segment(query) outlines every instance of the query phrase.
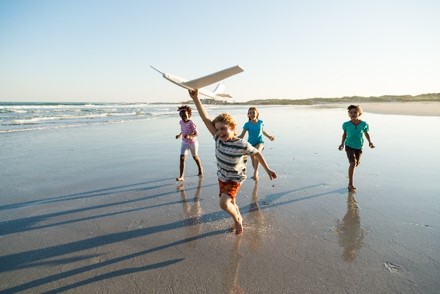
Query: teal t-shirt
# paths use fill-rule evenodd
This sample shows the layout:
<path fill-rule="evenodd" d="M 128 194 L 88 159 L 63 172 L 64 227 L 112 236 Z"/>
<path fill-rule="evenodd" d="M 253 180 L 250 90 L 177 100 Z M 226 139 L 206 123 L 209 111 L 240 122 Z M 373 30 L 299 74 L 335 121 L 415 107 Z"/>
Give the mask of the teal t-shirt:
<path fill-rule="evenodd" d="M 364 141 L 363 135 L 364 133 L 369 131 L 369 127 L 367 123 L 365 121 L 361 121 L 358 125 L 353 124 L 351 121 L 348 121 L 343 123 L 342 128 L 346 134 L 346 136 L 345 145 L 352 148 L 357 149 L 362 149 L 362 148 Z"/>
<path fill-rule="evenodd" d="M 248 141 L 252 146 L 256 146 L 257 144 L 264 143 L 262 130 L 264 125 L 262 120 L 258 120 L 256 124 L 255 124 L 250 121 L 246 122 L 243 127 L 243 129 L 248 131 Z"/>

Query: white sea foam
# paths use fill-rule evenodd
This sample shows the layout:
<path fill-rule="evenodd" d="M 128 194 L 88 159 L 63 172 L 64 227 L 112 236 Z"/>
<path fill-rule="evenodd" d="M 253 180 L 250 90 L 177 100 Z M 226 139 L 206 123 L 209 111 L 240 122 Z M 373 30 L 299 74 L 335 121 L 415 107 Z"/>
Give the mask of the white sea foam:
<path fill-rule="evenodd" d="M 177 104 L 169 104 L 127 103 L 129 104 L 119 103 L 98 104 L 90 103 L 69 103 L 65 104 L 57 103 L 0 103 L 0 133 L 5 133 L 42 130 L 70 127 L 79 127 L 94 124 L 101 124 L 120 123 L 138 120 L 156 119 L 177 114 Z"/>

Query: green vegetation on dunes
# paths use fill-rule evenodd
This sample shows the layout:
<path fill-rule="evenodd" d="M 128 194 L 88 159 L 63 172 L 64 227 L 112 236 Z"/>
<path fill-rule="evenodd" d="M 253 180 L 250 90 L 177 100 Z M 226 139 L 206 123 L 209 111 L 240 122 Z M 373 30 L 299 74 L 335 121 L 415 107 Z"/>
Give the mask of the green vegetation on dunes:
<path fill-rule="evenodd" d="M 228 100 L 223 101 L 214 99 L 201 99 L 204 104 L 224 104 L 247 105 L 312 105 L 323 104 L 346 103 L 365 103 L 372 102 L 370 103 L 393 102 L 440 102 L 440 93 L 429 93 L 414 96 L 408 95 L 395 95 L 373 96 L 368 97 L 356 96 L 333 98 L 318 98 L 296 99 L 283 99 L 277 98 L 265 99 L 251 100 L 244 102 L 231 102 Z M 188 100 L 181 103 L 191 104 L 193 100 Z"/>
<path fill-rule="evenodd" d="M 268 99 L 252 100 L 239 104 L 245 104 L 268 105 L 268 104 L 275 105 L 313 105 L 317 104 L 340 103 L 353 103 L 384 102 L 440 102 L 440 93 L 432 93 L 428 94 L 423 94 L 415 96 L 408 95 L 400 96 L 389 95 L 379 96 L 364 97 L 358 96 L 335 98 L 319 98 L 297 99 Z"/>

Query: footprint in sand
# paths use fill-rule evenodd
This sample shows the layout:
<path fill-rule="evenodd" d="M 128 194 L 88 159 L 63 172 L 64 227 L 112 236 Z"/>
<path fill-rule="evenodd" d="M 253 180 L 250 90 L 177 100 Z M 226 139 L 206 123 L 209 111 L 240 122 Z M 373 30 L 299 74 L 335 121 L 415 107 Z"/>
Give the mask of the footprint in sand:
<path fill-rule="evenodd" d="M 135 221 L 130 221 L 127 227 L 131 230 L 132 229 L 141 229 L 145 227 L 144 222 L 143 220 L 133 220 Z"/>
<path fill-rule="evenodd" d="M 399 272 L 401 272 L 403 271 L 403 267 L 399 265 L 394 264 L 390 262 L 385 262 L 384 265 L 387 270 L 392 273 L 395 274 Z"/>

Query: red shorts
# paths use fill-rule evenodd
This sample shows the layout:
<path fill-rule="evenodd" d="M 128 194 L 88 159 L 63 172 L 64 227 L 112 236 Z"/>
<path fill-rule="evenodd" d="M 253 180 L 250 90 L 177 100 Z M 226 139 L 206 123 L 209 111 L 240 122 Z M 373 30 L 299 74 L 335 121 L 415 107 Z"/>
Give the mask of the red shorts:
<path fill-rule="evenodd" d="M 223 193 L 227 194 L 230 198 L 235 199 L 237 195 L 240 188 L 240 183 L 234 182 L 235 181 L 224 182 L 219 179 L 218 181 L 219 183 L 219 197 L 221 197 L 222 193 Z"/>

